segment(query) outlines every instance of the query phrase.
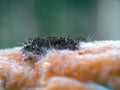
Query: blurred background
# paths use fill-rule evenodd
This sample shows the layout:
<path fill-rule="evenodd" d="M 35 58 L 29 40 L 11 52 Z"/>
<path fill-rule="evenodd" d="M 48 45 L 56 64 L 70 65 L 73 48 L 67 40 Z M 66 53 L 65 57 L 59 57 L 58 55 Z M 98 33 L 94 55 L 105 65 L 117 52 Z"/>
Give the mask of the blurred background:
<path fill-rule="evenodd" d="M 22 45 L 22 43 L 26 40 L 24 39 L 40 36 L 42 37 L 50 35 L 57 36 L 63 36 L 67 37 L 69 36 L 71 37 L 84 36 L 86 37 L 90 35 L 93 36 L 93 40 L 119 40 L 120 38 L 120 34 L 119 36 L 120 30 L 120 0 L 0 0 L 0 48 L 8 48 Z"/>

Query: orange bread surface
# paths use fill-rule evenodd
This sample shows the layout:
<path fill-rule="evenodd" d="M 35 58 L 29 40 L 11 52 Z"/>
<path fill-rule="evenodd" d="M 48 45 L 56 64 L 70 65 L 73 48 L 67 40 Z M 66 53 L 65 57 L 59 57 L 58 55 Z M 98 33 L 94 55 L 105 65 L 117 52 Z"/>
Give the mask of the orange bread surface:
<path fill-rule="evenodd" d="M 116 90 L 120 90 L 120 41 L 95 41 L 93 42 L 84 42 L 80 44 L 80 49 L 75 51 L 65 50 L 54 50 L 48 51 L 46 55 L 41 58 L 36 62 L 35 63 L 34 57 L 32 60 L 28 58 L 28 60 L 23 60 L 27 57 L 21 52 L 22 47 L 18 47 L 10 49 L 6 49 L 0 50 L 0 90 L 112 90 L 112 89 Z"/>

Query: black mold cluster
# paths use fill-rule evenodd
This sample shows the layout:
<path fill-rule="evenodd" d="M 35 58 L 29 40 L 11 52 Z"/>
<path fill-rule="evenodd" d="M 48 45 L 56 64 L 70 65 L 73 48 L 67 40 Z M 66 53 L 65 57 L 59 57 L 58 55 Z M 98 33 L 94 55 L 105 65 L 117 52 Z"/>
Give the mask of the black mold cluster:
<path fill-rule="evenodd" d="M 62 50 L 66 49 L 71 50 L 75 51 L 73 50 L 78 50 L 79 48 L 79 43 L 81 42 L 85 42 L 86 40 L 86 38 L 80 37 L 72 39 L 71 38 L 57 37 L 53 37 L 49 36 L 47 37 L 41 38 L 41 37 L 29 39 L 24 43 L 23 44 L 24 46 L 22 50 L 23 52 L 24 53 L 28 55 L 30 56 L 28 57 L 33 57 L 33 58 L 39 55 L 43 55 L 47 52 L 45 51 L 52 49 Z M 32 56 L 31 54 L 32 52 Z"/>

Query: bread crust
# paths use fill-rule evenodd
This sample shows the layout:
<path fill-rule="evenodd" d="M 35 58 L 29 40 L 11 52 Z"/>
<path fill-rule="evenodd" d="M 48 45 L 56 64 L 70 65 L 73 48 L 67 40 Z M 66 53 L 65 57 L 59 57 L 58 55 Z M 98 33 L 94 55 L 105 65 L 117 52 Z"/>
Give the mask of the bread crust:
<path fill-rule="evenodd" d="M 5 49 L 0 51 L 0 90 L 110 90 L 110 88 L 112 88 L 116 90 L 120 90 L 120 84 L 119 86 L 120 80 L 120 41 L 95 41 L 93 42 L 89 42 L 81 43 L 80 46 L 80 50 L 75 51 L 65 50 L 54 50 L 48 51 L 46 55 L 41 58 L 35 62 L 33 62 L 37 60 L 31 59 L 33 60 L 24 60 L 25 56 L 21 51 L 22 47 L 20 47 L 9 49 Z"/>

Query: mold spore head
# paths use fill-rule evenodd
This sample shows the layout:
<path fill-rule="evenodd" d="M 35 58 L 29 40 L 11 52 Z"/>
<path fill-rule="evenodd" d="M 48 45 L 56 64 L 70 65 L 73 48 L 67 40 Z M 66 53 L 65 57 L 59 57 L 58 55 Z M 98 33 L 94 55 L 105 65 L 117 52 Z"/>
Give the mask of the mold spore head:
<path fill-rule="evenodd" d="M 85 42 L 86 40 L 86 38 L 82 37 L 78 37 L 73 39 L 69 38 L 61 37 L 55 37 L 49 36 L 47 37 L 42 37 L 44 38 L 40 37 L 34 38 L 29 39 L 23 44 L 24 46 L 22 50 L 23 52 L 24 53 L 32 55 L 33 53 L 34 57 L 36 54 L 37 56 L 40 55 L 45 55 L 47 51 L 48 50 L 53 49 L 62 50 L 66 49 L 71 50 L 75 51 L 73 50 L 78 50 L 79 48 L 79 43 L 81 42 Z"/>

